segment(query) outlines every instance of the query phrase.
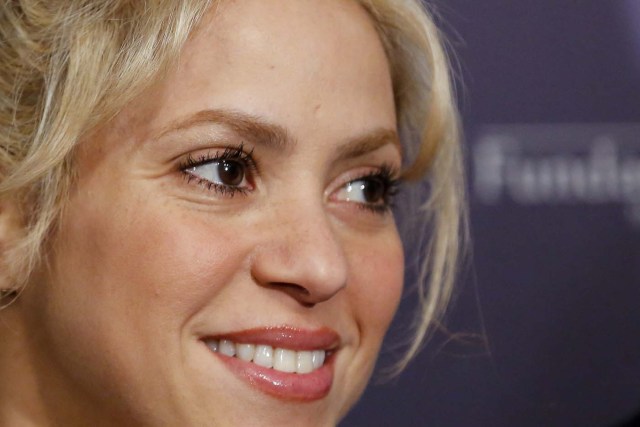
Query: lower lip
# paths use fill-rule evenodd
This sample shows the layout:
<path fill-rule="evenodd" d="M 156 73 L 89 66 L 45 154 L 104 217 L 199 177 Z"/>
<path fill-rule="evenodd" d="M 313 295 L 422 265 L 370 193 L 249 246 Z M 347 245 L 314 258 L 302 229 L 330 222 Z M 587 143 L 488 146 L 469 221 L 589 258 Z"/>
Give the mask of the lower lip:
<path fill-rule="evenodd" d="M 213 352 L 214 356 L 218 356 L 233 373 L 251 385 L 264 393 L 282 400 L 295 401 L 314 401 L 326 397 L 330 391 L 333 381 L 333 360 L 335 355 L 328 355 L 322 367 L 310 373 L 304 374 L 287 373 L 268 368 L 262 367 L 251 362 L 247 362 L 240 359 Z"/>

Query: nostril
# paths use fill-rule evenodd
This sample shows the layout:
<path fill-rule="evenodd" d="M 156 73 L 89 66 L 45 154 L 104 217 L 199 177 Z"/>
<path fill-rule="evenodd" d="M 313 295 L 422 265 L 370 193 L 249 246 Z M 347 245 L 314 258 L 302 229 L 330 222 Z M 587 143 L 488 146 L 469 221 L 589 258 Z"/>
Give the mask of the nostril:
<path fill-rule="evenodd" d="M 275 288 L 288 294 L 295 299 L 302 305 L 306 307 L 311 307 L 315 306 L 315 302 L 310 302 L 311 296 L 312 296 L 309 290 L 302 286 L 294 283 L 280 282 L 270 282 L 266 285 L 269 287 Z"/>
<path fill-rule="evenodd" d="M 254 283 L 263 289 L 276 291 L 282 295 L 293 299 L 303 307 L 312 307 L 321 302 L 327 301 L 346 287 L 348 267 L 347 258 L 343 252 L 342 243 L 334 236 L 329 234 L 332 230 L 325 230 L 320 234 L 304 234 L 295 227 L 292 229 L 278 230 L 277 236 L 268 238 L 270 243 L 256 247 L 250 259 L 250 274 Z M 299 223 L 293 220 L 294 226 Z"/>

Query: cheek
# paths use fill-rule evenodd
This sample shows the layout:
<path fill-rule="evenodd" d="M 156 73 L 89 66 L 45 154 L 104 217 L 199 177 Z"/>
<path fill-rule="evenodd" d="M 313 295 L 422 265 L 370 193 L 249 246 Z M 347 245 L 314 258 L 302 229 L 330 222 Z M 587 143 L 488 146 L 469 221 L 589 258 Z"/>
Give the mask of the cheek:
<path fill-rule="evenodd" d="M 112 203 L 98 204 L 75 203 L 68 211 L 60 233 L 63 238 L 56 245 L 53 276 L 47 278 L 47 295 L 43 295 L 41 312 L 48 312 L 48 318 L 41 320 L 51 329 L 50 336 L 59 342 L 52 344 L 57 348 L 67 348 L 68 352 L 95 360 L 95 365 L 102 365 L 121 373 L 123 378 L 135 378 L 134 372 L 144 365 L 167 364 L 178 351 L 174 344 L 185 338 L 185 327 L 192 315 L 214 296 L 223 291 L 237 270 L 242 257 L 240 246 L 224 228 L 204 224 L 195 217 L 154 204 L 152 200 L 131 201 L 109 199 Z M 118 358 L 105 360 L 105 355 L 117 352 Z M 153 359 L 153 353 L 165 355 L 164 360 Z"/>
<path fill-rule="evenodd" d="M 242 242 L 232 236 L 234 228 L 202 219 L 202 215 L 189 215 L 178 209 L 173 210 L 147 199 L 137 201 L 105 197 L 108 203 L 74 200 L 70 203 L 52 252 L 52 271 L 42 275 L 40 283 L 33 283 L 33 312 L 32 328 L 41 332 L 39 353 L 56 366 L 61 378 L 79 385 L 95 401 L 119 402 L 123 396 L 129 396 L 127 401 L 115 405 L 144 409 L 156 402 L 177 402 L 171 384 L 184 382 L 183 376 L 175 374 L 177 368 L 185 363 L 184 343 L 190 339 L 189 321 L 208 303 L 220 297 L 242 265 L 244 255 Z M 164 410 L 148 409 L 159 413 L 171 412 L 170 404 Z M 159 378 L 158 372 L 167 373 Z"/>
<path fill-rule="evenodd" d="M 377 244 L 364 245 L 357 251 L 353 252 L 359 255 L 352 258 L 352 270 L 356 278 L 356 284 L 350 292 L 350 297 L 354 304 L 363 335 L 363 340 L 372 339 L 379 345 L 397 309 L 402 291 L 404 272 L 404 259 L 402 246 L 396 233 L 394 236 L 382 240 Z"/>
<path fill-rule="evenodd" d="M 177 210 L 162 209 L 147 200 L 136 206 L 122 211 L 114 210 L 114 215 L 105 215 L 104 211 L 97 215 L 78 215 L 74 226 L 68 234 L 70 238 L 67 246 L 72 254 L 65 259 L 77 260 L 74 264 L 82 268 L 66 265 L 62 270 L 78 276 L 69 280 L 78 284 L 83 282 L 80 292 L 94 299 L 94 303 L 110 311 L 122 311 L 126 319 L 144 323 L 146 318 L 151 327 L 159 321 L 168 326 L 173 323 L 174 328 L 213 294 L 220 292 L 237 269 L 239 245 L 232 245 L 228 242 L 237 242 L 223 226 L 215 227 Z M 150 318 L 151 314 L 166 318 Z"/>

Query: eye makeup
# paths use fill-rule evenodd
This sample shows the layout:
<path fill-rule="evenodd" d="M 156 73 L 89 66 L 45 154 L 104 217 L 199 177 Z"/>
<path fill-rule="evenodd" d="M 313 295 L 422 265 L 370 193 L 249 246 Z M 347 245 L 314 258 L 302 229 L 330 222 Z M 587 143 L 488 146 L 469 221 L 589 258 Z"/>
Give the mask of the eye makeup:
<path fill-rule="evenodd" d="M 247 152 L 242 143 L 238 145 L 225 147 L 198 155 L 189 154 L 184 160 L 179 163 L 179 170 L 185 180 L 189 183 L 194 183 L 218 195 L 231 198 L 237 195 L 246 196 L 255 189 L 257 179 L 259 175 L 258 164 L 253 155 L 253 149 Z M 374 214 L 383 215 L 390 212 L 401 181 L 397 168 L 387 163 L 377 166 L 368 167 L 361 173 L 351 173 L 329 196 L 329 200 L 341 203 L 345 203 Z"/>
<path fill-rule="evenodd" d="M 194 182 L 208 190 L 213 191 L 223 196 L 232 197 L 239 193 L 244 195 L 253 190 L 258 169 L 253 157 L 253 150 L 248 152 L 244 150 L 244 144 L 235 146 L 225 147 L 223 152 L 208 153 L 195 157 L 189 154 L 185 160 L 180 163 L 179 169 L 188 183 Z"/>
<path fill-rule="evenodd" d="M 390 212 L 393 205 L 393 200 L 397 193 L 401 182 L 398 171 L 391 165 L 384 163 L 379 167 L 368 172 L 362 175 L 351 178 L 337 189 L 332 197 L 337 201 L 350 203 L 369 212 L 381 215 Z"/>

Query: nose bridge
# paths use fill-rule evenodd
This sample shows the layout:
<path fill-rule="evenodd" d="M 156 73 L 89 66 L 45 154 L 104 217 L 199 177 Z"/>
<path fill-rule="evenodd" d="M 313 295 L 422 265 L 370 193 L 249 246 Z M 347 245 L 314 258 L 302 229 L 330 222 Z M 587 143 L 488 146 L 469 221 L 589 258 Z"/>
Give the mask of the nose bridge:
<path fill-rule="evenodd" d="M 315 304 L 329 299 L 347 285 L 348 265 L 342 240 L 326 211 L 321 200 L 314 200 L 308 197 L 297 197 L 293 195 L 278 203 L 273 209 L 266 225 L 268 231 L 265 237 L 268 241 L 261 252 L 254 261 L 254 276 L 263 285 L 283 290 L 305 304 Z"/>

